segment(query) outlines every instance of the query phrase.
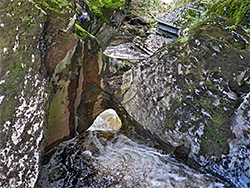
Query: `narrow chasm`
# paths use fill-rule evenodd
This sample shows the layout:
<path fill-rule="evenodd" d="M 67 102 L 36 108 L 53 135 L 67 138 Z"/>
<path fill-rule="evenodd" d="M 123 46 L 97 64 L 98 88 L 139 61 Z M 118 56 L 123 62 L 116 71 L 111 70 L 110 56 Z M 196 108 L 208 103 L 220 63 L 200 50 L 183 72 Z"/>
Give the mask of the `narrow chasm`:
<path fill-rule="evenodd" d="M 0 73 L 0 187 L 55 188 L 67 187 L 106 188 L 110 187 L 145 188 L 182 188 L 191 187 L 222 188 L 227 187 L 246 188 L 250 187 L 250 22 L 250 2 L 243 0 L 57 0 L 41 1 L 37 0 L 23 1 L 16 0 L 12 1 L 2 0 L 0 4 Z"/>
<path fill-rule="evenodd" d="M 45 63 L 51 80 L 52 92 L 52 99 L 50 103 L 46 149 L 38 180 L 37 187 L 176 187 L 249 187 L 250 182 L 249 133 L 249 77 L 249 54 L 250 34 L 243 19 L 240 23 L 232 19 L 231 14 L 215 15 L 214 6 L 228 7 L 228 1 L 224 4 L 207 1 L 178 1 L 170 3 L 169 1 L 148 1 L 143 3 L 139 1 L 76 1 L 74 21 L 69 31 L 54 39 L 64 47 L 60 50 L 52 47 L 47 53 L 47 57 L 53 56 L 54 52 L 58 52 L 58 59 L 48 58 Z M 242 8 L 249 5 L 241 2 Z M 248 14 L 245 10 L 241 14 Z"/>

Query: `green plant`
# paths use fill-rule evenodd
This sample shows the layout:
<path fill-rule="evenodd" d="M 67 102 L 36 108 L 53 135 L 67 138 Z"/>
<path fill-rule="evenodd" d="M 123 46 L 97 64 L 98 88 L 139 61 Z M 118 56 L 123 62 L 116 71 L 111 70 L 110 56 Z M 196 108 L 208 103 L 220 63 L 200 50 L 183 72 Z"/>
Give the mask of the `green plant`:
<path fill-rule="evenodd" d="M 199 16 L 197 16 L 193 18 L 193 23 L 194 25 L 202 21 L 202 18 Z"/>
<path fill-rule="evenodd" d="M 168 5 L 164 4 L 161 0 L 143 0 L 145 1 L 137 0 L 133 0 L 130 7 L 132 8 L 130 11 L 131 14 L 137 16 L 142 17 L 145 21 L 149 23 L 152 28 L 155 23 L 156 23 L 155 19 L 158 14 L 166 12 L 168 8 Z"/>
<path fill-rule="evenodd" d="M 51 0 L 45 1 L 31 0 L 31 2 L 35 4 L 38 9 L 40 9 L 44 11 L 48 10 L 53 11 L 57 13 L 60 13 L 61 9 L 65 8 L 66 9 L 70 9 L 70 11 L 72 6 L 73 8 L 73 3 L 71 2 L 66 1 L 68 0 Z"/>
<path fill-rule="evenodd" d="M 189 38 L 186 34 L 184 37 L 183 35 L 180 39 L 180 43 L 181 41 L 183 43 L 188 41 Z"/>
<path fill-rule="evenodd" d="M 248 27 L 250 22 L 249 9 L 250 11 L 250 1 L 242 0 L 218 0 L 210 7 L 209 8 L 209 14 L 214 15 L 218 14 L 222 16 L 226 17 L 232 21 L 238 24 Z"/>
<path fill-rule="evenodd" d="M 250 34 L 250 28 L 248 28 L 244 31 L 246 31 L 246 33 Z"/>
<path fill-rule="evenodd" d="M 125 0 L 86 0 L 87 3 L 93 12 L 101 16 L 102 16 L 105 10 L 113 9 L 116 10 L 120 8 L 124 9 L 125 5 Z"/>
<path fill-rule="evenodd" d="M 77 24 L 75 24 L 75 32 L 80 39 L 84 41 L 91 40 L 95 40 L 100 47 L 101 45 L 101 44 L 99 40 L 94 36 L 84 29 L 79 25 Z"/>
<path fill-rule="evenodd" d="M 237 26 L 235 25 L 230 26 L 226 27 L 226 29 L 235 30 L 237 29 Z"/>

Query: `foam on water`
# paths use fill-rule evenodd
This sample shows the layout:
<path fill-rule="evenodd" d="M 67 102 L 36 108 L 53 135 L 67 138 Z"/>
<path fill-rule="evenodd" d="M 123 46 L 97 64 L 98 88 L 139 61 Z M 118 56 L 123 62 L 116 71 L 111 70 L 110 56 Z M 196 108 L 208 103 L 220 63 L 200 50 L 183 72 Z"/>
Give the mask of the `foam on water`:
<path fill-rule="evenodd" d="M 123 134 L 116 131 L 110 131 L 113 126 L 116 130 L 122 123 L 117 121 L 118 115 L 112 110 L 108 110 L 99 116 L 95 121 L 92 128 L 81 136 L 77 138 L 63 143 L 54 149 L 54 153 L 42 168 L 41 173 L 41 178 L 37 187 L 127 187 L 134 187 L 171 188 L 202 187 L 207 188 L 224 187 L 224 184 L 220 182 L 215 178 L 208 174 L 201 173 L 174 159 L 171 155 L 162 153 L 161 151 L 143 144 L 142 142 L 133 138 L 133 140 Z"/>
<path fill-rule="evenodd" d="M 96 134 L 92 132 L 91 137 L 95 137 L 94 143 L 96 147 L 98 147 L 100 153 L 98 156 L 92 155 L 94 160 L 93 165 L 98 171 L 97 178 L 107 177 L 115 182 L 119 182 L 115 187 L 169 187 L 167 188 L 176 187 L 180 188 L 183 187 L 223 187 L 223 185 L 210 175 L 201 173 L 194 170 L 176 160 L 169 155 L 165 155 L 153 148 L 139 144 L 122 134 L 115 135 L 111 141 L 106 140 L 105 144 L 100 144 Z"/>

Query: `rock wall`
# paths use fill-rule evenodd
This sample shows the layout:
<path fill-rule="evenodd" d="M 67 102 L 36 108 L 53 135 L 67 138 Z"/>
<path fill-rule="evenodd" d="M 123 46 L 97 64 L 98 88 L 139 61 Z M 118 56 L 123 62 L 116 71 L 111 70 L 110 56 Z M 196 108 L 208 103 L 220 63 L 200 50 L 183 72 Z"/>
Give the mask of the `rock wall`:
<path fill-rule="evenodd" d="M 141 61 L 124 61 L 119 65 L 111 61 L 105 61 L 102 52 L 113 38 L 123 21 L 129 0 L 96 6 L 95 1 L 35 1 L 23 2 L 2 0 L 0 4 L 1 9 L 0 40 L 1 47 L 0 56 L 0 153 L 0 187 L 34 187 L 39 171 L 39 160 L 45 146 L 47 151 L 64 140 L 71 138 L 87 129 L 101 112 L 108 108 L 114 108 L 124 124 L 122 131 L 135 131 L 158 142 L 163 149 L 173 151 L 175 155 L 186 160 L 195 159 L 201 166 L 222 176 L 227 173 L 230 180 L 235 173 L 234 165 L 238 165 L 241 169 L 233 183 L 242 186 L 248 185 L 245 177 L 249 177 L 249 112 L 249 64 L 250 60 L 249 51 L 250 36 L 240 27 L 232 27 L 234 23 L 220 17 L 216 17 L 206 20 L 191 28 L 188 37 L 184 37 L 164 47 L 145 60 Z M 213 157 L 220 157 L 220 163 L 212 161 Z M 124 7 L 120 9 L 121 4 L 125 3 Z"/>
<path fill-rule="evenodd" d="M 62 141 L 74 137 L 77 131 L 80 133 L 87 129 L 98 115 L 107 108 L 107 103 L 105 98 L 105 94 L 102 90 L 101 86 L 102 70 L 104 65 L 103 61 L 102 50 L 106 48 L 109 43 L 118 31 L 121 24 L 124 18 L 125 14 L 125 1 L 123 1 L 124 7 L 120 9 L 114 5 L 119 4 L 122 2 L 111 3 L 113 6 L 94 9 L 94 4 L 89 2 L 87 5 L 85 1 L 79 1 L 76 6 L 79 19 L 77 20 L 73 30 L 71 30 L 66 35 L 63 29 L 58 30 L 62 33 L 64 40 L 55 37 L 51 44 L 56 44 L 52 50 L 50 49 L 47 55 L 47 66 L 48 74 L 51 75 L 52 95 L 52 100 L 50 107 L 48 125 L 48 137 L 46 151 Z M 80 19 L 82 15 L 84 15 L 85 19 Z M 55 22 L 59 21 L 56 17 Z M 56 56 L 51 54 L 57 54 Z"/>
<path fill-rule="evenodd" d="M 46 104 L 47 98 L 47 83 L 45 77 L 40 73 L 44 70 L 42 64 L 43 61 L 41 57 L 42 52 L 40 44 L 40 40 L 46 19 L 45 13 L 37 8 L 35 4 L 31 2 L 4 1 L 0 2 L 1 9 L 0 42 L 1 46 L 0 51 L 0 187 L 33 187 L 38 176 L 38 166 L 40 158 L 41 144 L 44 133 Z"/>
<path fill-rule="evenodd" d="M 134 62 L 126 60 L 121 61 L 117 60 L 111 66 L 110 70 L 114 69 L 114 73 L 107 77 L 108 87 L 126 109 L 129 115 L 151 132 L 160 137 L 163 141 L 171 143 L 176 148 L 174 154 L 178 157 L 190 162 L 194 159 L 202 166 L 240 187 L 246 187 L 249 182 L 249 171 L 247 167 L 249 163 L 249 129 L 248 113 L 246 113 L 248 107 L 244 107 L 245 113 L 241 110 L 242 106 L 248 106 L 248 96 L 250 91 L 249 74 L 250 58 L 249 54 L 250 46 L 250 36 L 242 27 L 230 28 L 234 23 L 224 18 L 215 16 L 200 23 L 190 28 L 188 35 L 168 45 L 157 52 L 149 58 L 145 60 Z M 235 175 L 235 165 L 239 166 L 240 175 Z M 221 159 L 222 156 L 224 161 L 219 163 L 214 159 Z M 124 66 L 127 70 L 119 72 Z"/>
<path fill-rule="evenodd" d="M 102 68 L 102 52 L 117 32 L 124 17 L 128 1 L 119 1 L 106 5 L 99 10 L 105 11 L 105 19 L 94 11 L 92 4 L 86 4 L 87 1 L 47 1 L 4 1 L 0 2 L 1 11 L 0 40 L 1 45 L 0 58 L 0 141 L 0 187 L 34 187 L 39 173 L 39 166 L 41 155 L 45 145 L 47 150 L 59 143 L 74 136 L 77 124 L 79 131 L 85 130 L 99 113 L 107 107 L 99 108 L 99 93 L 89 92 L 100 88 Z M 83 20 L 77 19 L 86 13 L 87 17 Z M 88 119 L 87 123 L 82 120 L 82 116 Z M 116 4 L 126 4 L 119 8 Z M 84 116 L 88 110 L 92 112 Z M 81 100 L 87 93 L 88 97 Z"/>

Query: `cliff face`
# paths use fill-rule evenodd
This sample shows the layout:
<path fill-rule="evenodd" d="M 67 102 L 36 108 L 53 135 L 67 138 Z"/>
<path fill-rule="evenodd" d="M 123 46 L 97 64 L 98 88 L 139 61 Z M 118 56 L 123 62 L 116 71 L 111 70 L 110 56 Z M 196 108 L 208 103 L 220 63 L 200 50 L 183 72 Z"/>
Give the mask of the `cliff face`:
<path fill-rule="evenodd" d="M 176 156 L 183 153 L 188 156 L 184 159 L 194 159 L 206 168 L 222 175 L 234 173 L 233 165 L 238 165 L 244 177 L 249 176 L 249 117 L 249 76 L 249 64 L 250 60 L 249 51 L 250 36 L 247 32 L 227 19 L 215 16 L 200 23 L 190 29 L 189 35 L 165 46 L 144 61 L 107 61 L 103 57 L 102 53 L 115 35 L 123 21 L 129 0 L 98 4 L 99 1 L 39 1 L 19 2 L 2 0 L 0 4 L 1 9 L 0 40 L 1 47 L 0 56 L 0 156 L 0 187 L 16 186 L 23 187 L 33 187 L 38 177 L 39 163 L 41 153 L 44 149 L 48 150 L 64 140 L 71 138 L 87 129 L 101 112 L 108 108 L 114 108 L 123 122 L 123 130 L 128 131 L 132 130 L 146 137 L 159 138 L 163 141 L 161 145 L 165 150 L 174 151 Z M 207 159 L 211 157 L 221 157 L 219 163 Z M 236 183 L 243 179 L 238 178 Z"/>
<path fill-rule="evenodd" d="M 93 9 L 93 4 L 83 1 L 77 2 L 73 1 L 54 1 L 31 1 L 27 2 L 7 1 L 0 1 L 1 10 L 0 41 L 1 45 L 0 58 L 0 112 L 1 120 L 0 134 L 1 138 L 0 143 L 1 156 L 0 167 L 0 187 L 14 186 L 27 187 L 33 187 L 38 177 L 40 155 L 45 145 L 48 149 L 64 140 L 74 136 L 76 129 L 78 112 L 79 122 L 83 122 L 81 112 L 89 111 L 85 104 L 96 109 L 86 116 L 89 120 L 88 124 L 82 123 L 86 129 L 100 111 L 97 104 L 99 94 L 88 94 L 88 89 L 93 90 L 100 86 L 100 76 L 102 68 L 102 52 L 118 30 L 125 13 L 125 1 L 117 1 L 118 4 L 112 2 L 98 8 L 99 12 Z M 85 94 L 89 95 L 88 101 L 81 99 Z M 83 14 L 87 15 L 85 19 L 78 20 Z M 80 123 L 79 130 L 84 130 Z M 102 18 L 105 12 L 105 19 Z"/>
<path fill-rule="evenodd" d="M 30 187 L 34 186 L 36 180 L 38 175 L 38 165 L 41 148 L 40 148 L 44 133 L 45 119 L 45 113 L 47 97 L 47 81 L 41 73 L 43 69 L 41 56 L 42 52 L 40 44 L 40 38 L 42 34 L 46 18 L 45 14 L 41 10 L 37 9 L 35 4 L 30 2 L 1 1 L 1 13 L 0 42 L 1 46 L 0 55 L 0 142 L 0 187 L 8 187 L 12 185 Z"/>
<path fill-rule="evenodd" d="M 103 62 L 102 50 L 106 48 L 109 43 L 118 31 L 125 15 L 125 1 L 117 1 L 116 3 L 106 4 L 99 7 L 91 2 L 79 1 L 76 5 L 76 10 L 78 18 L 75 25 L 65 33 L 63 29 L 59 30 L 59 34 L 51 40 L 52 47 L 48 51 L 46 58 L 46 66 L 49 75 L 52 88 L 51 92 L 52 100 L 50 104 L 48 124 L 48 132 L 47 149 L 49 149 L 63 140 L 73 137 L 78 130 L 79 134 L 88 128 L 99 113 L 106 109 L 105 95 L 103 94 L 101 86 L 102 71 L 104 63 Z M 61 23 L 56 17 L 54 21 Z M 48 26 L 47 30 L 48 34 L 50 29 Z M 51 25 L 55 25 L 52 20 Z M 73 19 L 77 17 L 75 14 Z"/>

